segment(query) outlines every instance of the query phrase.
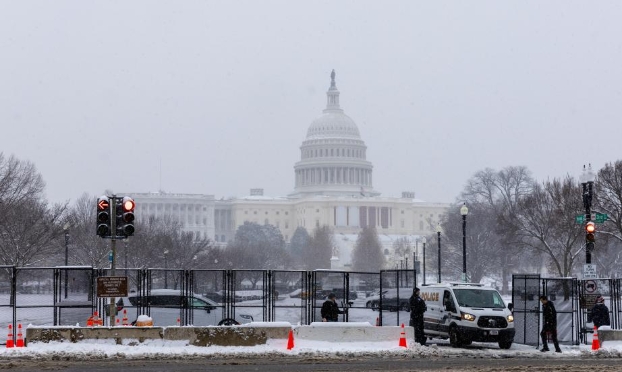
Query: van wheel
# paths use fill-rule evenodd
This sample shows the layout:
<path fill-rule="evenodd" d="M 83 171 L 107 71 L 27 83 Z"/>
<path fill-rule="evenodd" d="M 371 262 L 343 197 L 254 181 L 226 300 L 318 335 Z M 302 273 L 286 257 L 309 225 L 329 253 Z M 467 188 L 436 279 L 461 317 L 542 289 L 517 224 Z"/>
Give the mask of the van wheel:
<path fill-rule="evenodd" d="M 455 348 L 462 346 L 462 344 L 459 333 L 457 327 L 453 326 L 455 327 L 451 327 L 449 333 L 449 337 L 450 345 Z"/>
<path fill-rule="evenodd" d="M 237 325 L 241 324 L 234 319 L 230 318 L 228 318 L 221 320 L 218 324 L 218 326 L 227 326 Z"/>
<path fill-rule="evenodd" d="M 499 345 L 500 349 L 510 349 L 511 345 L 512 345 L 512 341 L 499 341 Z"/>
<path fill-rule="evenodd" d="M 403 311 L 410 312 L 410 308 L 409 304 L 405 303 L 402 303 L 401 306 L 401 311 Z"/>

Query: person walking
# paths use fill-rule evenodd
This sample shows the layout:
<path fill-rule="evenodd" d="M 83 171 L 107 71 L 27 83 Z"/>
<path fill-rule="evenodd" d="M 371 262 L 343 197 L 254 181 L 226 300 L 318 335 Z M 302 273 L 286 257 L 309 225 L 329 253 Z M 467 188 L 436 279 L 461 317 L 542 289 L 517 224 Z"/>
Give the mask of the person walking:
<path fill-rule="evenodd" d="M 417 286 L 413 289 L 413 293 L 409 300 L 410 308 L 410 326 L 414 327 L 415 341 L 422 345 L 426 345 L 426 338 L 424 332 L 424 314 L 427 309 L 425 302 L 420 296 L 420 290 Z"/>
<path fill-rule="evenodd" d="M 557 335 L 557 313 L 553 302 L 548 300 L 547 296 L 540 296 L 540 302 L 542 303 L 543 321 L 543 325 L 541 333 L 540 333 L 543 345 L 542 352 L 546 352 L 549 351 L 547 340 L 547 334 L 550 334 L 555 347 L 555 351 L 559 353 L 562 352 L 559 346 Z"/>
<path fill-rule="evenodd" d="M 605 304 L 604 298 L 600 295 L 596 298 L 596 302 L 594 306 L 591 311 L 591 317 L 595 327 L 598 328 L 603 325 L 610 326 L 610 321 L 609 310 Z"/>
<path fill-rule="evenodd" d="M 338 322 L 338 314 L 345 314 L 348 310 L 340 310 L 336 302 L 336 296 L 334 293 L 330 293 L 327 298 L 327 299 L 323 304 L 321 310 L 322 322 Z"/>

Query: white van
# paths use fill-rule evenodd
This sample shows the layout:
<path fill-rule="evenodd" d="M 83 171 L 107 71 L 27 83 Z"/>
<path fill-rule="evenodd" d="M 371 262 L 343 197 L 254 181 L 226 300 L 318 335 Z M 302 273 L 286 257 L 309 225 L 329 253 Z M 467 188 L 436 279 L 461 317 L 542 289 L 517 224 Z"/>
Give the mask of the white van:
<path fill-rule="evenodd" d="M 497 290 L 479 284 L 467 283 L 449 283 L 443 284 L 424 285 L 420 287 L 420 295 L 426 303 L 427 309 L 424 315 L 424 333 L 429 338 L 449 338 L 452 347 L 458 347 L 469 344 L 474 341 L 479 342 L 498 342 L 500 349 L 510 349 L 515 333 L 513 315 Z"/>
<path fill-rule="evenodd" d="M 184 303 L 192 311 L 193 317 L 193 325 L 197 326 L 226 325 L 234 325 L 253 322 L 253 318 L 250 314 L 236 313 L 235 319 L 231 318 L 227 318 L 223 319 L 223 310 L 222 306 L 212 300 L 197 294 L 190 296 L 185 296 L 179 290 L 167 289 L 155 289 L 151 291 L 149 296 L 139 296 L 134 292 L 130 293 L 128 297 L 120 299 L 117 303 L 117 310 L 119 311 L 130 306 L 135 307 L 143 305 L 148 305 L 150 309 L 150 317 L 154 320 L 154 325 L 161 326 L 171 326 L 176 324 L 176 320 L 180 317 Z M 142 305 L 139 300 L 147 302 Z"/>

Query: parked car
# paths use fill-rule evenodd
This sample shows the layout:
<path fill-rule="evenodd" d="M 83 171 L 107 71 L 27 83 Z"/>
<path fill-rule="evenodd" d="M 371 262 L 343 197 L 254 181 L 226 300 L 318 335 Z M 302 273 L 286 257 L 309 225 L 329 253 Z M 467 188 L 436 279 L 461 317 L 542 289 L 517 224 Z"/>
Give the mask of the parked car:
<path fill-rule="evenodd" d="M 193 310 L 193 325 L 201 326 L 216 325 L 233 325 L 252 322 L 253 318 L 250 314 L 236 313 L 236 318 L 222 318 L 222 307 L 214 301 L 197 294 L 190 296 L 186 296 L 178 290 L 168 289 L 157 289 L 151 291 L 148 296 L 140 296 L 136 293 L 130 293 L 127 298 L 121 298 L 117 303 L 117 310 L 121 311 L 124 307 L 128 307 L 128 304 L 133 307 L 144 306 L 148 305 L 150 309 L 150 316 L 153 320 L 155 325 L 162 325 L 164 326 L 175 325 L 177 320 L 180 316 L 184 305 Z"/>
<path fill-rule="evenodd" d="M 367 298 L 366 303 L 366 307 L 375 311 L 379 309 L 382 302 L 382 309 L 382 310 L 395 311 L 410 311 L 409 299 L 412 294 L 412 288 L 399 288 L 399 299 L 398 296 L 398 288 L 393 288 L 391 289 L 382 290 L 382 300 L 381 302 L 380 295 L 374 295 Z"/>

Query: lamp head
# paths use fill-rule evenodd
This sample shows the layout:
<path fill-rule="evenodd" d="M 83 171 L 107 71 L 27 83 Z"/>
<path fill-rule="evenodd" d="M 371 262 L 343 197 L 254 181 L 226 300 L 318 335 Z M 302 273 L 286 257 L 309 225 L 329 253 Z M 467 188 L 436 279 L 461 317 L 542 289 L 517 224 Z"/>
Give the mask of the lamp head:
<path fill-rule="evenodd" d="M 468 213 L 468 206 L 467 208 L 466 203 L 464 203 L 462 207 L 460 209 L 460 213 L 462 216 L 466 216 Z"/>

